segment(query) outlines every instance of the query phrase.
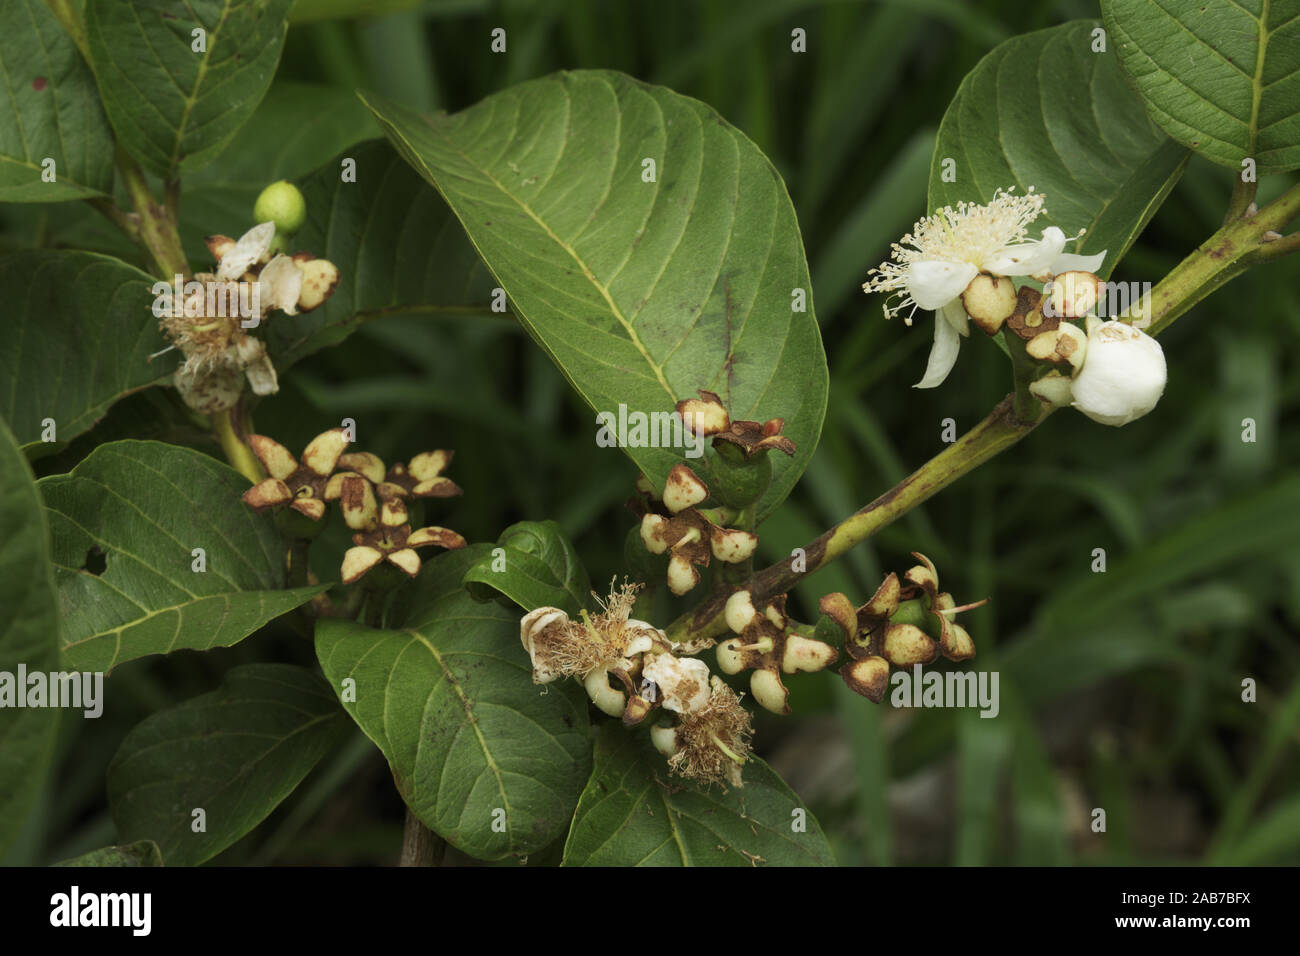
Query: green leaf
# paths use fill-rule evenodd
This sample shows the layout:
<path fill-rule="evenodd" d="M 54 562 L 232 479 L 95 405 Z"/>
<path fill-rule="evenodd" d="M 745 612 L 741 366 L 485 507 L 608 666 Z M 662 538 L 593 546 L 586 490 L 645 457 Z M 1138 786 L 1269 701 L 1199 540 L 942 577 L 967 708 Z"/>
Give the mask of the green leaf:
<path fill-rule="evenodd" d="M 834 865 L 833 855 L 817 821 L 779 777 L 762 761 L 754 757 L 743 767 L 744 788 L 725 791 L 704 788 L 669 775 L 665 759 L 652 748 L 645 733 L 606 724 L 597 736 L 592 776 L 583 792 L 564 851 L 564 864 L 584 866 L 787 866 Z M 802 818 L 806 829 L 800 833 L 793 827 Z"/>
<path fill-rule="evenodd" d="M 1107 277 L 1166 197 L 1181 174 L 1189 153 L 1165 136 L 1145 114 L 1140 100 L 1125 84 L 1114 50 L 1095 54 L 1091 49 L 1094 21 L 1076 21 L 1008 39 L 986 55 L 963 80 L 941 123 L 930 174 L 929 205 L 931 210 L 963 201 L 987 203 L 998 189 L 1014 187 L 1023 195 L 1031 186 L 1046 196 L 1046 214 L 1031 226 L 1031 235 L 1051 224 L 1072 235 L 1085 228 L 1087 233 L 1067 251 L 1092 254 L 1107 251 L 1100 273 Z M 944 182 L 946 159 L 954 159 L 955 182 Z"/>
<path fill-rule="evenodd" d="M 197 192 L 213 188 L 241 189 L 249 195 L 245 216 L 251 217 L 255 197 L 271 182 L 302 177 L 320 168 L 322 157 L 330 157 L 358 143 L 382 135 L 377 123 L 352 91 L 324 85 L 287 81 L 275 82 L 248 121 L 209 166 L 185 178 L 185 197 L 187 201 Z M 327 163 L 337 181 L 340 166 Z"/>
<path fill-rule="evenodd" d="M 6 423 L 0 418 L 0 562 L 0 673 L 16 676 L 18 664 L 24 664 L 29 671 L 46 673 L 59 669 L 59 624 L 54 579 L 50 562 L 49 531 L 30 468 L 20 452 Z M 54 708 L 16 708 L 10 700 L 0 711 L 0 858 L 19 834 L 40 791 L 46 769 L 55 745 L 59 711 Z M 26 687 L 15 687 L 16 694 L 26 694 Z"/>
<path fill-rule="evenodd" d="M 233 469 L 194 450 L 152 441 L 120 441 L 99 446 L 69 474 L 43 478 L 38 484 L 49 515 L 63 628 L 65 662 L 78 669 L 106 671 L 122 662 L 152 654 L 232 645 L 326 589 L 326 585 L 285 590 L 284 546 L 270 519 L 256 514 L 239 500 L 249 481 Z M 203 548 L 206 571 L 195 571 L 195 548 Z"/>
<path fill-rule="evenodd" d="M 512 86 L 455 115 L 426 117 L 370 94 L 363 96 L 402 155 L 445 196 L 525 326 L 588 404 L 598 412 L 671 412 L 676 402 L 706 388 L 721 394 L 734 419 L 782 418 L 799 451 L 792 459 L 775 454 L 775 478 L 758 511 L 763 516 L 786 496 L 816 449 L 827 402 L 827 366 L 812 306 L 809 275 L 796 217 L 780 175 L 756 146 L 709 107 L 688 97 L 611 72 L 575 70 Z M 682 448 L 636 447 L 624 449 L 654 484 L 662 486 L 671 467 L 683 459 Z M 807 290 L 806 312 L 791 311 L 795 289 Z M 645 182 L 648 159 L 655 163 L 655 181 Z"/>
<path fill-rule="evenodd" d="M 1172 137 L 1215 162 L 1241 171 L 1244 158 L 1255 159 L 1257 172 L 1278 172 L 1300 168 L 1300 2 L 1293 0 L 1200 0 L 1195 3 L 1162 5 L 1151 0 L 1102 0 L 1102 16 L 1127 74 L 1142 97 L 1152 118 Z"/>
<path fill-rule="evenodd" d="M 466 585 L 475 583 L 500 592 L 526 611 L 545 606 L 560 607 L 572 615 L 587 606 L 591 591 L 590 580 L 572 544 L 556 522 L 549 520 L 543 522 L 523 521 L 509 527 L 497 538 L 502 554 L 494 549 L 471 567 L 463 579 Z"/>
<path fill-rule="evenodd" d="M 455 551 L 430 562 L 418 585 L 439 594 L 402 630 L 375 630 L 347 620 L 323 619 L 317 623 L 317 652 L 326 676 L 338 692 L 347 678 L 355 679 L 355 700 L 343 699 L 345 709 L 386 756 L 403 799 L 425 824 L 467 855 L 490 860 L 537 851 L 564 834 L 590 767 L 586 698 L 574 681 L 540 688 L 532 683 L 529 660 L 519 641 L 519 614 L 492 604 L 478 604 L 459 587 L 468 559 Z"/>
<path fill-rule="evenodd" d="M 279 369 L 318 349 L 338 343 L 366 321 L 388 314 L 487 314 L 495 284 L 455 217 L 437 192 L 421 180 L 384 140 L 354 145 L 335 156 L 299 184 L 307 204 L 307 220 L 291 245 L 332 261 L 341 271 L 341 280 L 333 295 L 318 309 L 292 317 L 279 315 L 268 325 L 267 338 Z M 355 160 L 356 182 L 343 182 L 341 175 L 343 159 Z M 252 199 L 246 213 L 251 217 Z"/>
<path fill-rule="evenodd" d="M 163 177 L 196 170 L 211 162 L 251 115 L 271 84 L 287 30 L 286 14 L 291 0 L 210 0 L 200 3 L 163 0 L 99 0 L 86 5 L 86 26 L 90 53 L 107 114 L 121 145 L 148 170 Z M 195 50 L 201 35 L 204 49 Z"/>
<path fill-rule="evenodd" d="M 164 863 L 161 852 L 157 844 L 151 840 L 142 840 L 130 844 L 100 848 L 77 857 L 62 861 L 53 865 L 59 867 L 162 867 Z"/>
<path fill-rule="evenodd" d="M 170 865 L 198 865 L 221 852 L 253 829 L 294 790 L 316 763 L 343 739 L 349 728 L 332 692 L 318 676 L 302 668 L 284 664 L 254 664 L 231 668 L 219 689 L 148 717 L 126 736 L 107 770 L 107 787 L 110 809 L 120 835 L 126 840 L 152 839 Z M 204 810 L 205 831 L 195 833 L 195 809 Z"/>
<path fill-rule="evenodd" d="M 0 7 L 0 68 L 6 79 L 7 118 L 0 125 L 0 202 L 53 202 L 109 194 L 113 183 L 113 141 L 94 78 L 69 35 L 41 0 L 9 0 Z M 43 161 L 53 159 L 54 182 L 43 182 Z"/>
<path fill-rule="evenodd" d="M 150 362 L 148 357 L 166 346 L 151 309 L 154 279 L 137 269 L 107 256 L 83 252 L 23 251 L 0 258 L 0 294 L 4 296 L 8 343 L 0 362 L 0 414 L 8 420 L 23 447 L 41 442 L 45 418 L 54 419 L 56 441 L 65 442 L 90 428 L 116 400 L 170 375 L 176 360 L 167 358 Z"/>

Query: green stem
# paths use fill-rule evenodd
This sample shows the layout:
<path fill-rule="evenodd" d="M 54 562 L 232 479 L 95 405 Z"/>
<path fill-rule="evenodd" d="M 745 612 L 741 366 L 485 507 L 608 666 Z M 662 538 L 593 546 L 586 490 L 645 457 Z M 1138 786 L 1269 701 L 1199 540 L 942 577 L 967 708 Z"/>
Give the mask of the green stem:
<path fill-rule="evenodd" d="M 1053 412 L 1035 401 L 1036 411 L 1010 394 L 978 425 L 879 498 L 835 526 L 802 549 L 803 561 L 784 560 L 753 575 L 745 585 L 759 601 L 790 590 L 794 585 L 871 536 L 965 474 L 1014 445 Z M 1263 209 L 1229 222 L 1176 267 L 1152 290 L 1150 334 L 1157 335 L 1202 299 L 1253 264 L 1273 259 L 1300 249 L 1300 232 L 1281 237 L 1280 231 L 1300 214 L 1300 185 L 1296 185 Z M 699 607 L 674 621 L 667 629 L 668 637 L 677 642 L 714 638 L 728 631 L 722 614 L 727 594 L 711 595 Z M 1016 370 L 1018 391 L 1022 374 Z"/>
<path fill-rule="evenodd" d="M 256 483 L 262 480 L 264 476 L 259 462 L 250 449 L 237 432 L 232 415 L 233 408 L 214 413 L 211 417 L 211 426 L 218 439 L 225 454 L 231 465 L 252 482 Z"/>
<path fill-rule="evenodd" d="M 1025 422 L 1035 422 L 1042 416 L 1043 405 L 1028 388 L 1034 379 L 1037 365 L 1026 352 L 1025 343 L 1009 326 L 1004 325 L 1001 331 L 1011 359 L 1014 385 L 1013 404 L 1016 416 Z"/>
<path fill-rule="evenodd" d="M 292 538 L 289 543 L 287 566 L 287 583 L 289 588 L 298 588 L 308 586 L 308 567 L 310 540 L 301 538 Z"/>
<path fill-rule="evenodd" d="M 170 281 L 175 275 L 188 276 L 190 272 L 172 212 L 163 205 L 159 205 L 149 188 L 143 172 L 138 165 L 119 144 L 117 148 L 117 164 L 135 211 L 139 218 L 137 240 L 150 254 L 156 266 L 156 274 Z"/>

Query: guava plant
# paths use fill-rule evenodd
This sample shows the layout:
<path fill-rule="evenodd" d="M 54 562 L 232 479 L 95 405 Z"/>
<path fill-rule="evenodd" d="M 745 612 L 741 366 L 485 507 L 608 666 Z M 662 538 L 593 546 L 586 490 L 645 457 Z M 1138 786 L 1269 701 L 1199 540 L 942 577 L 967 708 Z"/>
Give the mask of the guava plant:
<path fill-rule="evenodd" d="M 116 237 L 81 248 L 23 248 L 0 258 L 7 330 L 0 367 L 4 533 L 0 540 L 0 672 L 104 674 L 141 657 L 230 646 L 286 624 L 314 646 L 317 668 L 275 659 L 234 667 L 211 693 L 146 717 L 121 740 L 106 785 L 123 859 L 199 865 L 251 832 L 355 726 L 382 752 L 407 811 L 403 863 L 439 862 L 446 844 L 480 861 L 542 857 L 570 864 L 831 864 L 830 846 L 798 797 L 755 753 L 755 708 L 788 715 L 791 683 L 839 678 L 870 707 L 884 704 L 898 669 L 972 668 L 979 639 L 958 618 L 993 595 L 952 595 L 930 556 L 904 556 L 869 594 L 825 593 L 815 609 L 786 602 L 791 588 L 1068 408 L 1107 428 L 1153 414 L 1178 365 L 1158 337 L 1199 300 L 1244 271 L 1299 250 L 1300 186 L 1257 205 L 1256 180 L 1300 168 L 1300 11 L 1283 2 L 1252 9 L 1215 0 L 1171 12 L 1136 0 L 1104 0 L 1101 20 L 1076 21 L 1003 41 L 964 79 L 943 119 L 916 225 L 863 280 L 861 322 L 896 319 L 898 335 L 934 335 L 925 370 L 898 368 L 875 401 L 908 402 L 907 386 L 940 387 L 964 348 L 1005 352 L 1010 393 L 979 424 L 857 511 L 769 567 L 756 560 L 763 531 L 813 457 L 831 395 L 798 218 L 779 173 L 753 142 L 704 103 L 620 73 L 577 69 L 506 87 L 456 114 L 426 115 L 368 91 L 335 108 L 384 136 L 354 141 L 291 182 L 241 160 L 240 142 L 288 135 L 303 115 L 267 96 L 285 38 L 288 0 L 202 4 L 14 0 L 0 8 L 0 60 L 9 82 L 0 134 L 0 201 L 81 206 Z M 311 422 L 305 447 L 257 426 L 258 406 L 293 383 L 296 362 L 395 312 L 492 313 L 522 326 L 596 416 L 591 433 L 549 436 L 556 443 L 592 441 L 631 461 L 624 566 L 612 581 L 594 581 L 554 515 L 533 514 L 477 541 L 442 523 L 458 498 L 496 493 L 457 474 L 463 462 L 438 434 L 411 434 L 400 462 L 367 449 L 368 416 Z M 1145 294 L 1118 303 L 1110 277 L 1197 151 L 1224 168 L 1225 221 Z M 15 840 L 38 797 L 64 709 L 11 679 L 0 716 L 0 849 Z M 212 436 L 196 445 L 92 430 L 116 402 L 143 390 Z M 256 200 L 196 223 L 188 187 L 206 176 L 241 182 Z M 67 470 L 35 480 L 29 462 L 73 454 Z M 379 208 L 412 209 L 400 230 L 373 229 Z"/>

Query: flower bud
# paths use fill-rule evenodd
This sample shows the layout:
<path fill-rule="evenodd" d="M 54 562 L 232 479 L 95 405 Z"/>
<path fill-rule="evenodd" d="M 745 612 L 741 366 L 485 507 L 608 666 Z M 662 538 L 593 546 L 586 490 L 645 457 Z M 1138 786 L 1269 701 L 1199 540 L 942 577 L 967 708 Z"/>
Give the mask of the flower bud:
<path fill-rule="evenodd" d="M 886 629 L 882 651 L 884 659 L 897 666 L 910 666 L 914 664 L 928 664 L 935 660 L 939 651 L 934 640 L 918 627 L 910 624 L 892 624 Z"/>
<path fill-rule="evenodd" d="M 820 671 L 836 661 L 838 654 L 835 648 L 820 641 L 807 638 L 797 634 L 791 634 L 787 636 L 781 667 L 786 674 L 793 674 L 799 671 L 808 672 Z"/>
<path fill-rule="evenodd" d="M 740 673 L 745 667 L 745 655 L 740 649 L 744 639 L 738 638 L 731 638 L 717 644 L 715 653 L 718 667 L 723 673 L 730 675 Z"/>
<path fill-rule="evenodd" d="M 681 596 L 689 592 L 699 583 L 700 577 L 699 572 L 686 556 L 674 553 L 669 562 L 667 577 L 670 590 L 674 595 Z"/>
<path fill-rule="evenodd" d="M 715 558 L 725 563 L 739 563 L 751 557 L 758 543 L 758 535 L 742 530 L 716 528 L 712 529 L 710 545 Z"/>
<path fill-rule="evenodd" d="M 595 667 L 584 677 L 584 685 L 589 697 L 599 710 L 611 717 L 622 717 L 626 706 L 626 698 L 623 690 L 612 687 L 609 681 L 607 668 Z"/>
<path fill-rule="evenodd" d="M 257 198 L 254 208 L 254 221 L 261 222 L 269 220 L 274 222 L 277 234 L 291 235 L 297 232 L 305 221 L 305 201 L 301 192 L 292 184 L 285 180 L 281 180 L 266 187 Z"/>
<path fill-rule="evenodd" d="M 764 708 L 775 714 L 784 715 L 791 713 L 788 703 L 788 690 L 784 687 L 776 670 L 760 669 L 751 674 L 750 687 L 755 700 Z"/>
<path fill-rule="evenodd" d="M 298 254 L 293 257 L 294 263 L 302 273 L 302 283 L 298 301 L 299 308 L 304 312 L 313 310 L 322 304 L 333 292 L 339 281 L 340 275 L 338 268 L 328 260 L 314 258 L 307 254 Z"/>
<path fill-rule="evenodd" d="M 1068 271 L 1055 276 L 1044 290 L 1045 296 L 1042 306 L 1044 315 L 1062 318 L 1081 318 L 1091 313 L 1104 286 L 1097 275 L 1082 271 Z"/>
<path fill-rule="evenodd" d="M 1073 400 L 1071 379 L 1056 371 L 1052 371 L 1047 375 L 1031 383 L 1029 387 L 1030 392 L 1043 401 L 1055 407 L 1062 407 L 1070 404 Z"/>
<path fill-rule="evenodd" d="M 1123 321 L 1089 321 L 1088 346 L 1082 368 L 1076 374 L 1072 384 L 1073 406 L 1093 420 L 1105 425 L 1120 426 L 1139 418 L 1153 409 L 1162 395 L 1167 379 L 1167 370 L 1162 348 L 1154 338 Z"/>
<path fill-rule="evenodd" d="M 1017 303 L 1017 291 L 1011 279 L 981 272 L 970 283 L 960 297 L 967 313 L 980 329 L 990 336 L 996 334 L 1004 323 L 1015 311 Z"/>
<path fill-rule="evenodd" d="M 724 616 L 727 626 L 734 632 L 739 634 L 753 621 L 757 613 L 752 601 L 752 595 L 747 589 L 736 592 L 729 597 L 724 608 Z"/>
<path fill-rule="evenodd" d="M 675 514 L 700 503 L 708 497 L 709 491 L 707 487 L 687 465 L 679 464 L 671 468 L 664 491 L 663 501 L 669 512 Z"/>
<path fill-rule="evenodd" d="M 647 514 L 642 519 L 640 534 L 642 542 L 647 550 L 652 554 L 661 555 L 668 549 L 668 543 L 664 536 L 664 530 L 668 520 L 661 515 Z"/>
<path fill-rule="evenodd" d="M 681 748 L 677 728 L 671 725 L 659 723 L 652 726 L 650 733 L 651 742 L 659 753 L 666 757 L 670 757 L 676 754 Z"/>
<path fill-rule="evenodd" d="M 881 703 L 888 687 L 889 675 L 889 662 L 878 656 L 869 656 L 846 664 L 839 672 L 849 688 L 856 693 L 867 698 L 875 703 Z"/>

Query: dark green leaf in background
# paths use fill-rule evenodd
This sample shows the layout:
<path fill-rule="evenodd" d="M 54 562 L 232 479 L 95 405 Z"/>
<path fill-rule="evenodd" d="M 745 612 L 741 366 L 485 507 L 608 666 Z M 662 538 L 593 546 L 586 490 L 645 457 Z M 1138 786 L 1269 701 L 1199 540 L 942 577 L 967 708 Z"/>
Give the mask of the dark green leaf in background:
<path fill-rule="evenodd" d="M 590 768 L 587 700 L 575 682 L 540 687 L 532 683 L 530 662 L 519 640 L 519 612 L 476 602 L 458 586 L 473 556 L 454 551 L 429 563 L 417 584 L 439 594 L 404 629 L 377 630 L 343 619 L 322 619 L 317 626 L 317 652 L 326 676 L 337 693 L 347 678 L 355 680 L 355 702 L 344 701 L 344 707 L 387 758 L 404 800 L 424 823 L 457 848 L 474 857 L 490 860 L 537 851 L 564 834 Z"/>
<path fill-rule="evenodd" d="M 0 0 L 0 69 L 6 80 L 0 115 L 0 202 L 52 202 L 107 194 L 113 190 L 113 140 L 93 76 L 74 43 L 47 6 L 39 0 Z M 53 159 L 55 182 L 42 181 L 44 160 Z"/>
<path fill-rule="evenodd" d="M 61 614 L 65 659 L 71 668 L 106 671 L 123 661 L 184 648 L 199 649 L 231 645 L 325 589 L 323 585 L 285 590 L 284 546 L 270 519 L 253 512 L 239 499 L 249 482 L 232 468 L 194 450 L 154 441 L 120 441 L 99 446 L 69 474 L 47 477 L 38 484 L 49 514 Z M 194 548 L 205 549 L 206 571 L 194 571 Z"/>
<path fill-rule="evenodd" d="M 385 141 L 357 144 L 334 157 L 300 183 L 307 206 L 307 221 L 290 246 L 331 260 L 341 270 L 341 280 L 333 295 L 319 309 L 293 317 L 278 315 L 268 324 L 268 339 L 279 368 L 315 350 L 341 341 L 366 319 L 389 314 L 462 314 L 476 320 L 489 310 L 493 281 L 460 225 L 438 193 L 422 181 Z M 355 183 L 341 180 L 342 160 L 355 160 Z"/>
<path fill-rule="evenodd" d="M 61 867 L 150 867 L 163 866 L 164 862 L 158 845 L 153 840 L 142 840 L 131 844 L 101 848 L 71 859 L 53 865 Z"/>
<path fill-rule="evenodd" d="M 108 117 L 121 144 L 150 172 L 166 177 L 200 168 L 213 160 L 233 135 L 248 120 L 271 84 L 284 42 L 289 0 L 94 0 L 86 5 L 86 27 L 92 60 Z M 194 30 L 204 30 L 205 50 L 196 51 Z"/>
<path fill-rule="evenodd" d="M 331 691 L 318 676 L 302 668 L 282 663 L 237 666 L 228 672 L 220 689 L 148 717 L 126 737 L 108 769 L 108 798 L 114 821 L 123 840 L 152 839 L 170 865 L 195 865 L 211 858 L 257 826 L 346 734 L 349 726 Z M 194 831 L 195 809 L 204 810 L 204 831 Z"/>
<path fill-rule="evenodd" d="M 1180 3 L 1160 3 L 1155 0 L 1102 0 L 1102 15 L 1120 60 L 1155 121 L 1172 137 L 1218 163 L 1241 170 L 1242 159 L 1254 158 L 1258 172 L 1276 172 L 1300 168 L 1300 0 L 1202 0 Z"/>
<path fill-rule="evenodd" d="M 18 665 L 23 663 L 29 672 L 49 672 L 59 669 L 59 617 L 50 558 L 49 530 L 31 472 L 4 420 L 0 419 L 0 613 L 0 670 L 16 678 Z M 55 746 L 59 710 L 52 708 L 18 708 L 11 705 L 0 708 L 0 857 L 18 835 L 43 783 L 45 768 Z M 15 692 L 26 695 L 27 688 L 19 685 Z"/>
<path fill-rule="evenodd" d="M 1189 154 L 1149 120 L 1138 97 L 1126 86 L 1115 51 L 1092 53 L 1094 21 L 1076 21 L 1008 39 L 984 57 L 962 82 L 941 123 L 930 172 L 929 211 L 961 201 L 988 202 L 999 188 L 1026 193 L 1031 186 L 1046 196 L 1046 214 L 1029 228 L 1032 238 L 1048 225 L 1056 225 L 1070 236 L 1085 228 L 1086 234 L 1066 251 L 1092 254 L 1108 251 L 1100 273 L 1107 276 L 1158 208 L 1180 175 Z M 944 159 L 955 159 L 955 182 L 943 182 Z"/>
<path fill-rule="evenodd" d="M 597 737 L 592 776 L 583 792 L 565 848 L 564 865 L 599 866 L 834 866 L 834 858 L 817 821 L 797 797 L 766 764 L 754 757 L 743 769 L 744 787 L 725 791 L 718 787 L 707 789 L 669 775 L 666 760 L 651 747 L 645 731 L 629 731 L 613 724 L 602 727 Z"/>
<path fill-rule="evenodd" d="M 591 584 L 572 544 L 556 522 L 548 520 L 543 522 L 520 522 L 507 528 L 498 538 L 499 556 L 494 549 L 473 565 L 465 575 L 465 584 L 475 583 L 500 592 L 527 611 L 544 606 L 558 607 L 574 615 L 590 602 Z"/>
<path fill-rule="evenodd" d="M 444 195 L 510 299 L 520 320 L 594 410 L 618 413 L 620 403 L 645 414 L 671 411 L 675 402 L 705 388 L 721 394 L 734 419 L 782 418 L 799 451 L 793 459 L 776 455 L 774 483 L 757 510 L 763 516 L 786 496 L 815 450 L 825 411 L 828 372 L 809 292 L 802 311 L 793 311 L 795 290 L 811 290 L 799 226 L 783 181 L 759 149 L 713 110 L 694 99 L 609 71 L 574 71 L 534 80 L 502 91 L 455 115 L 426 117 L 370 94 L 364 97 L 403 156 Z M 630 457 L 659 486 L 682 455 L 680 448 L 626 448 Z"/>
<path fill-rule="evenodd" d="M 150 360 L 151 355 L 166 347 L 152 310 L 154 278 L 118 260 L 93 253 L 27 251 L 0 258 L 0 294 L 5 300 L 6 346 L 0 353 L 0 414 L 8 420 L 22 446 L 40 443 L 46 418 L 54 419 L 56 441 L 65 443 L 91 427 L 117 399 L 171 375 L 177 363 L 174 352 Z"/>

